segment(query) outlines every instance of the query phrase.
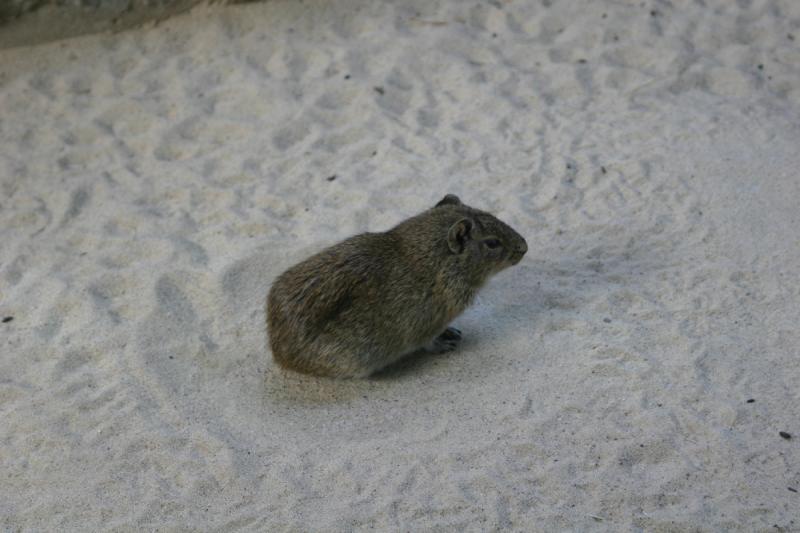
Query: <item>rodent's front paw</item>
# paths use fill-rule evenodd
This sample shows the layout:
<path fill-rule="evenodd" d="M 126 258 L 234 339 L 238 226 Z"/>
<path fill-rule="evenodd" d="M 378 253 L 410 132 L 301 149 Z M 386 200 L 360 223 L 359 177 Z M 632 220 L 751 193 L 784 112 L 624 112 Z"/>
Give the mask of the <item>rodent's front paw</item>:
<path fill-rule="evenodd" d="M 446 340 L 453 340 L 457 341 L 461 340 L 462 336 L 462 332 L 458 329 L 453 327 L 447 327 L 445 331 L 440 334 L 438 338 Z"/>
<path fill-rule="evenodd" d="M 428 348 L 429 351 L 436 353 L 442 353 L 452 351 L 456 349 L 462 337 L 461 331 L 453 327 L 449 327 L 432 341 L 430 346 Z"/>

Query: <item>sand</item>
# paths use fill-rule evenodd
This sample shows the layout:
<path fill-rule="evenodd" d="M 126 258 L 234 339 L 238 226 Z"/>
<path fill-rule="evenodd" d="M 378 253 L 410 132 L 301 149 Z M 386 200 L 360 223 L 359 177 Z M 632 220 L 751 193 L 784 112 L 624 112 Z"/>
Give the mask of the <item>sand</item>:
<path fill-rule="evenodd" d="M 607 531 L 800 531 L 800 209 L 800 1 L 771 1 L 329 2 L 276 0 L 245 5 L 200 7 L 154 26 L 0 51 L 0 317 L 14 317 L 0 323 L 0 531 L 184 530 L 317 531 Z M 286 267 L 331 243 L 361 231 L 380 231 L 436 203 L 447 191 L 496 214 L 524 234 L 531 249 L 521 264 L 495 277 L 456 324 L 466 335 L 459 351 L 413 360 L 370 380 L 339 381 L 304 377 L 277 370 L 266 345 L 264 301 L 271 280 Z"/>

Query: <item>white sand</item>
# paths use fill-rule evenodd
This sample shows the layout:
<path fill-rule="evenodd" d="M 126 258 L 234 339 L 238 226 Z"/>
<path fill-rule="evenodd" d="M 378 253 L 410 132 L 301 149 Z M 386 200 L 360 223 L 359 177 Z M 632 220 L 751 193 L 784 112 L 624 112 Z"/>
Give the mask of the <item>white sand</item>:
<path fill-rule="evenodd" d="M 268 3 L 198 9 L 151 28 L 0 51 L 0 315 L 14 318 L 0 325 L 0 530 L 201 529 L 276 531 L 387 530 L 491 530 L 800 531 L 800 479 L 800 1 L 684 1 L 308 2 L 277 0 Z M 414 361 L 378 379 L 345 382 L 306 378 L 276 370 L 266 345 L 263 303 L 271 279 L 283 269 L 319 248 L 357 232 L 382 230 L 438 201 L 447 191 L 499 215 L 526 236 L 531 250 L 521 264 L 495 278 L 457 324 L 467 337 L 455 353 Z"/>

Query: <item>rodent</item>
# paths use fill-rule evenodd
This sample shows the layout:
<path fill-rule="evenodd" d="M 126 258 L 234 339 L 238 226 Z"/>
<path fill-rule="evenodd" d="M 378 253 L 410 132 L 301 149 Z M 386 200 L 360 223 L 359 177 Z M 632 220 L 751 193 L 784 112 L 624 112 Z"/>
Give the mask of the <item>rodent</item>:
<path fill-rule="evenodd" d="M 306 374 L 344 378 L 366 377 L 420 348 L 438 352 L 454 349 L 462 332 L 446 326 L 469 305 L 476 293 L 490 276 L 519 262 L 528 250 L 526 240 L 509 226 L 489 213 L 464 205 L 456 195 L 448 194 L 433 207 L 402 222 L 386 232 L 359 234 L 323 250 L 287 270 L 274 280 L 267 298 L 267 329 L 273 357 L 280 366 Z"/>

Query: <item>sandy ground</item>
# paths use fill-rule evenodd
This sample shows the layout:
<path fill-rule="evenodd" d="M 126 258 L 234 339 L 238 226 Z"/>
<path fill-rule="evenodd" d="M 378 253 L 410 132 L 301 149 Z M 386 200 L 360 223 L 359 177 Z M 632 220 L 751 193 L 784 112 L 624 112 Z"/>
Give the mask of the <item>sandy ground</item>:
<path fill-rule="evenodd" d="M 327 2 L 277 0 L 262 4 L 204 7 L 149 28 L 0 51 L 0 318 L 0 430 L 0 530 L 50 531 L 219 529 L 228 531 L 463 530 L 800 531 L 800 208 L 800 1 L 776 1 Z M 414 360 L 371 380 L 337 382 L 278 372 L 266 347 L 264 298 L 273 277 L 302 257 L 355 232 L 382 230 L 438 201 L 447 191 L 497 214 L 525 235 L 531 250 L 521 264 L 494 279 L 456 324 L 467 336 L 458 352 Z"/>

